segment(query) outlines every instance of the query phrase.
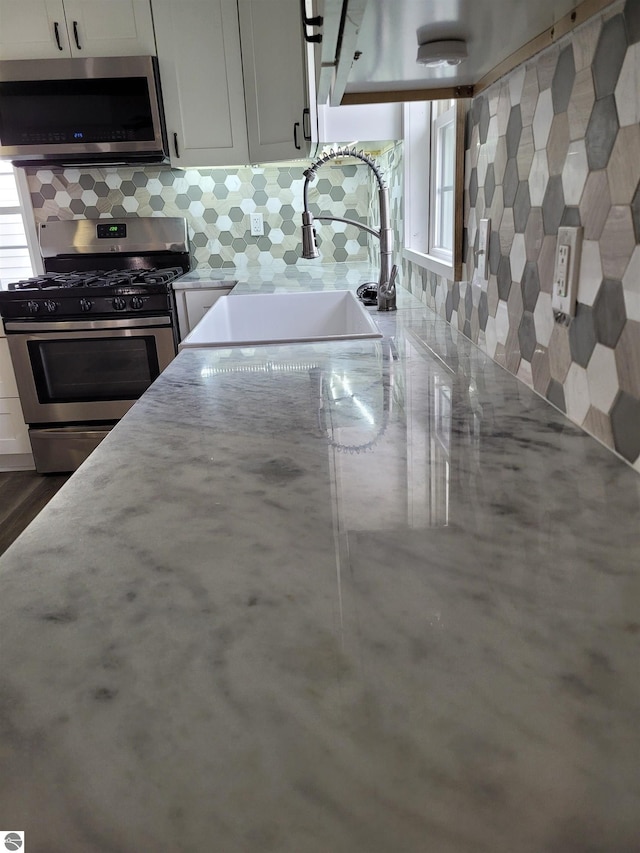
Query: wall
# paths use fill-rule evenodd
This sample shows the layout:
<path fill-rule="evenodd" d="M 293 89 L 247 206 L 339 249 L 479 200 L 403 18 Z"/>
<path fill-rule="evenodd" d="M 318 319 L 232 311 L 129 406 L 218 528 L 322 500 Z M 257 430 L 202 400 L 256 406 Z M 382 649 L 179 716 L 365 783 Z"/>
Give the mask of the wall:
<path fill-rule="evenodd" d="M 278 166 L 204 170 L 174 170 L 166 167 L 82 169 L 53 170 L 48 168 L 28 170 L 28 182 L 37 223 L 60 219 L 138 216 L 181 216 L 187 218 L 194 257 L 198 267 L 241 268 L 247 265 L 295 265 L 301 254 L 301 217 L 305 163 Z M 369 194 L 367 166 L 327 164 L 309 194 L 313 215 L 322 213 L 367 221 Z M 367 233 L 339 223 L 324 225 L 318 223 L 318 241 L 323 261 L 367 260 Z M 248 213 L 263 212 L 265 236 L 250 236 Z"/>
<path fill-rule="evenodd" d="M 409 288 L 497 361 L 640 471 L 640 1 L 630 0 L 613 5 L 472 100 L 466 128 L 464 281 L 452 283 L 404 261 L 402 278 Z M 584 232 L 576 316 L 568 327 L 555 322 L 551 306 L 552 281 L 558 226 L 582 225 Z M 479 279 L 474 258 L 479 219 L 491 218 L 488 283 Z M 395 152 L 390 163 L 392 185 L 401 183 L 400 159 Z"/>

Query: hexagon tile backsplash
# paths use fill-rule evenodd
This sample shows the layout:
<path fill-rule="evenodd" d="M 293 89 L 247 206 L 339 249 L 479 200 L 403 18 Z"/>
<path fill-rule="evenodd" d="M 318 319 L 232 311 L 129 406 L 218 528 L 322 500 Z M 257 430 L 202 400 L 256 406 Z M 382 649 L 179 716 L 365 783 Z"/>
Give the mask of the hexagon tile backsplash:
<path fill-rule="evenodd" d="M 36 169 L 28 170 L 28 182 L 37 223 L 59 219 L 137 216 L 181 216 L 187 219 L 194 258 L 199 267 L 238 268 L 251 264 L 295 264 L 301 255 L 301 220 L 305 163 L 298 165 L 181 171 L 163 167 Z M 310 209 L 316 215 L 323 213 L 367 222 L 369 197 L 367 166 L 347 165 L 328 167 L 312 188 Z M 318 227 L 318 243 L 324 261 L 367 260 L 367 233 L 334 222 L 331 227 Z M 261 211 L 264 218 L 264 237 L 251 237 L 248 214 Z"/>
<path fill-rule="evenodd" d="M 621 0 L 493 85 L 472 101 L 467 118 L 465 162 L 465 247 L 464 282 L 450 282 L 403 261 L 404 280 L 415 293 L 507 369 L 640 471 L 640 0 Z M 558 228 L 562 225 L 583 226 L 583 241 L 576 315 L 568 327 L 555 322 L 550 302 Z M 475 263 L 480 218 L 491 218 L 488 282 L 480 280 Z"/>

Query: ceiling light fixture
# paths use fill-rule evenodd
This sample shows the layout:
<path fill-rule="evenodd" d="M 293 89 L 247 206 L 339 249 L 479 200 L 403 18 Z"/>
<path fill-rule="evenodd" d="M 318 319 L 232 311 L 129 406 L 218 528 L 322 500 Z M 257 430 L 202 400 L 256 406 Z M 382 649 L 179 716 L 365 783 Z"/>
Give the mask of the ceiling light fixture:
<path fill-rule="evenodd" d="M 453 66 L 459 65 L 463 60 L 467 58 L 467 46 L 465 40 L 456 40 L 452 39 L 433 41 L 419 44 L 416 61 L 428 67 Z"/>

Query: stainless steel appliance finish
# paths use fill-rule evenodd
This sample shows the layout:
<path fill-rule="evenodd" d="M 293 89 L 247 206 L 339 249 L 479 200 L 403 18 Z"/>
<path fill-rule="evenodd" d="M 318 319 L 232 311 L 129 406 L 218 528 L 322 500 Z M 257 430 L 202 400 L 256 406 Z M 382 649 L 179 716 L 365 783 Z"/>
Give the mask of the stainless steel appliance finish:
<path fill-rule="evenodd" d="M 6 322 L 5 328 L 24 417 L 28 423 L 112 420 L 120 419 L 137 399 L 141 385 L 148 384 L 175 358 L 176 350 L 171 316 L 162 317 L 117 318 L 101 321 L 65 321 L 36 323 Z M 64 359 L 56 354 L 56 347 L 66 350 L 65 375 L 59 376 Z M 114 388 L 119 388 L 118 399 L 109 399 Z M 51 376 L 51 370 L 58 370 L 58 375 Z M 103 367 L 93 361 L 107 363 Z M 125 350 L 119 342 L 129 346 Z"/>
<path fill-rule="evenodd" d="M 187 252 L 188 241 L 187 224 L 185 219 L 177 217 L 129 217 L 123 220 L 65 220 L 42 223 L 39 228 L 39 239 L 40 251 L 43 259 L 58 259 L 62 256 L 67 257 L 89 254 L 93 256 L 119 254 L 144 254 L 151 251 L 155 254 L 159 252 Z M 99 236 L 98 225 L 102 226 L 108 236 Z M 119 223 L 126 225 L 126 233 L 122 233 L 118 228 Z"/>
<path fill-rule="evenodd" d="M 39 228 L 45 275 L 10 284 L 8 291 L 0 291 L 0 315 L 3 319 L 23 412 L 29 427 L 36 468 L 41 473 L 74 470 L 177 354 L 178 333 L 172 281 L 190 269 L 186 221 L 178 218 L 129 218 L 119 220 L 84 220 L 47 223 Z"/>
<path fill-rule="evenodd" d="M 0 157 L 22 165 L 30 162 L 60 164 L 88 163 L 115 164 L 168 161 L 168 155 L 157 60 L 153 55 L 127 57 L 111 57 L 0 61 Z"/>
<path fill-rule="evenodd" d="M 110 427 L 88 426 L 84 429 L 76 427 L 57 427 L 29 430 L 30 439 L 34 456 L 38 463 L 37 470 L 42 474 L 76 470 L 88 457 L 103 439 L 109 434 Z"/>

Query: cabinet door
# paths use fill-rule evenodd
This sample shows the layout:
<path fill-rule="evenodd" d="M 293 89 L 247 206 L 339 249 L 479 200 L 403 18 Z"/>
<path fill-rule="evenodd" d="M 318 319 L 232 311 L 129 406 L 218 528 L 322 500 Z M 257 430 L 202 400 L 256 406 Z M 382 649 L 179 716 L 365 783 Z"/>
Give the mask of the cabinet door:
<path fill-rule="evenodd" d="M 0 59 L 38 59 L 68 57 L 70 52 L 62 0 L 0 0 Z"/>
<path fill-rule="evenodd" d="M 152 55 L 156 53 L 151 9 L 149 0 L 63 0 L 69 41 L 73 55 L 91 57 L 137 55 Z"/>
<path fill-rule="evenodd" d="M 180 336 L 181 341 L 191 331 L 220 297 L 229 294 L 232 288 L 218 288 L 214 289 L 198 289 L 177 291 L 178 316 Z"/>
<path fill-rule="evenodd" d="M 19 399 L 15 398 L 0 399 L 0 454 L 31 454 L 31 448 L 27 428 L 25 424 Z"/>
<path fill-rule="evenodd" d="M 299 0 L 238 0 L 250 158 L 252 162 L 264 162 L 300 158 L 309 156 L 311 136 L 311 117 L 308 108 L 307 49 L 303 38 Z"/>
<path fill-rule="evenodd" d="M 236 0 L 154 0 L 152 4 L 167 128 L 171 149 L 171 163 L 177 167 L 210 167 L 247 164 L 248 153 L 239 33 Z"/>
<path fill-rule="evenodd" d="M 7 341 L 6 337 L 0 336 L 0 398 L 18 397 L 18 392 L 16 384 Z"/>

